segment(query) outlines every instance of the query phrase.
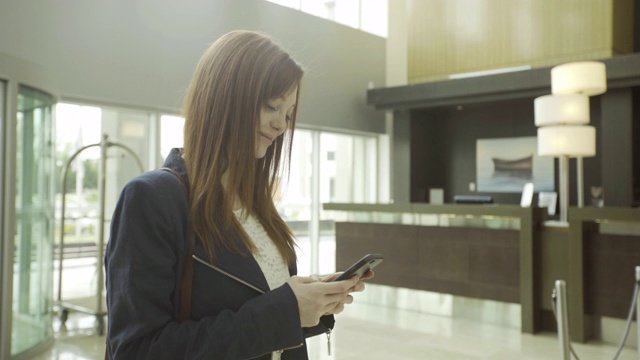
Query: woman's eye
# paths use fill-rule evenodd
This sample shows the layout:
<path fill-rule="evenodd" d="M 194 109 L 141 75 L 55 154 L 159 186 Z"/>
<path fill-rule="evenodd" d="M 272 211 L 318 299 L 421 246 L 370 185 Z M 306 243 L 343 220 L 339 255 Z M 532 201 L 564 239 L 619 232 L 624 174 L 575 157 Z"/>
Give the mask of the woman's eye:
<path fill-rule="evenodd" d="M 277 106 L 269 105 L 271 104 L 266 104 L 266 106 L 269 110 L 274 111 L 279 111 L 279 108 Z"/>
<path fill-rule="evenodd" d="M 291 115 L 287 115 L 286 117 L 286 121 L 289 122 L 291 122 L 293 120 Z"/>

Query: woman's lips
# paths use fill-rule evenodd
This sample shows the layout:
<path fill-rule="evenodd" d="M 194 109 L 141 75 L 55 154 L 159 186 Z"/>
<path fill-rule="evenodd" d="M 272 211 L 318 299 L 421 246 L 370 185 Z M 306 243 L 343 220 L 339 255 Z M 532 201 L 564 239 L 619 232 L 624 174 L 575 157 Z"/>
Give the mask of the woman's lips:
<path fill-rule="evenodd" d="M 270 143 L 274 142 L 273 141 L 273 138 L 267 135 L 268 134 L 260 133 L 260 135 Z"/>

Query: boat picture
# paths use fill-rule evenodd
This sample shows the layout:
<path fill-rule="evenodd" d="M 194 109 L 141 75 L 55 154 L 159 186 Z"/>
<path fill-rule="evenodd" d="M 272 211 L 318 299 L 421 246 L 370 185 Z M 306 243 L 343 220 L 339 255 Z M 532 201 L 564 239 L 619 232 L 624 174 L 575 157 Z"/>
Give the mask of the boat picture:
<path fill-rule="evenodd" d="M 492 159 L 494 166 L 494 171 L 526 171 L 531 172 L 533 168 L 533 154 L 527 156 L 519 158 L 513 159 L 501 158 L 493 157 Z"/>
<path fill-rule="evenodd" d="M 521 137 L 476 139 L 476 191 L 488 193 L 522 193 L 525 184 L 533 182 L 535 191 L 554 191 L 554 159 L 550 157 L 541 157 L 537 155 L 537 136 L 532 136 Z"/>

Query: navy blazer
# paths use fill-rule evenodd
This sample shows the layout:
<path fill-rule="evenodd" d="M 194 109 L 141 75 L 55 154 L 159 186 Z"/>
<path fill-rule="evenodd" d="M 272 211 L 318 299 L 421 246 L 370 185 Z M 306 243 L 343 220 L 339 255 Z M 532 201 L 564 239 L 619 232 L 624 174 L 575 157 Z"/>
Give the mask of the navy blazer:
<path fill-rule="evenodd" d="M 110 237 L 105 256 L 108 320 L 107 350 L 112 359 L 269 359 L 273 350 L 285 350 L 282 359 L 308 359 L 305 338 L 330 331 L 334 322 L 333 316 L 323 316 L 319 325 L 313 328 L 301 329 L 298 305 L 294 294 L 288 283 L 270 291 L 261 269 L 248 249 L 234 235 L 229 238 L 239 242 L 244 250 L 243 254 L 236 254 L 222 249 L 218 250 L 216 266 L 209 264 L 201 243 L 196 241 L 194 256 L 191 321 L 177 322 L 179 281 L 187 249 L 188 202 L 184 188 L 176 176 L 167 171 L 155 170 L 141 175 L 130 181 L 123 189 L 112 218 Z M 163 166 L 173 168 L 188 182 L 186 170 L 178 149 L 173 149 Z M 296 266 L 289 269 L 291 275 L 296 275 Z"/>

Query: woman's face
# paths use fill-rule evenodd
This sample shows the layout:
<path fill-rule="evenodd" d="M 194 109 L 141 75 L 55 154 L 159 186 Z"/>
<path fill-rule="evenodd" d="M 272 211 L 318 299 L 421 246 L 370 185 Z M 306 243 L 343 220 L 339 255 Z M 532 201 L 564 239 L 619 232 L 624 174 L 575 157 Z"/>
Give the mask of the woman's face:
<path fill-rule="evenodd" d="M 274 141 L 278 136 L 282 135 L 289 125 L 296 105 L 297 97 L 297 85 L 282 97 L 268 100 L 261 109 L 259 125 L 257 129 L 255 151 L 255 157 L 258 159 L 264 157 L 267 151 L 268 147 L 272 145 Z"/>

